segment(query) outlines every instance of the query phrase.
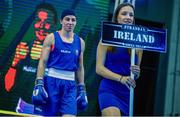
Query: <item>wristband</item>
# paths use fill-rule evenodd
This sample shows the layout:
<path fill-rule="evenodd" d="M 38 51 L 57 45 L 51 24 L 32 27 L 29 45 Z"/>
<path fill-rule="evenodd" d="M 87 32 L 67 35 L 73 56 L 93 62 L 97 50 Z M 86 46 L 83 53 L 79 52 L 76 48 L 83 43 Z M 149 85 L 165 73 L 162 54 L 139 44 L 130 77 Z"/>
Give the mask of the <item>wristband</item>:
<path fill-rule="evenodd" d="M 35 81 L 35 85 L 40 85 L 44 86 L 44 83 L 43 78 L 38 78 L 37 76 L 37 79 Z"/>

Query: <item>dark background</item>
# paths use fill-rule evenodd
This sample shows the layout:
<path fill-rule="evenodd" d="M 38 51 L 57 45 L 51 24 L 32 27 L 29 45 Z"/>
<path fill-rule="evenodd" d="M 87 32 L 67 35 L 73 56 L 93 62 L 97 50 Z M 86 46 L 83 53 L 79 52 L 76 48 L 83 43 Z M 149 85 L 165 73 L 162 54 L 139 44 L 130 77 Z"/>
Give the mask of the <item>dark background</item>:
<path fill-rule="evenodd" d="M 97 97 L 99 83 L 101 79 L 95 72 L 96 54 L 96 50 L 100 37 L 101 20 L 111 21 L 112 14 L 114 7 L 115 0 L 92 0 L 94 1 L 86 0 L 70 0 L 66 1 L 62 0 L 40 0 L 34 1 L 18 0 L 14 0 L 10 2 L 4 1 L 6 0 L 1 0 L 0 3 L 0 66 L 0 110 L 14 111 L 17 104 L 18 99 L 21 98 L 26 102 L 31 103 L 31 98 L 33 87 L 34 87 L 35 73 L 29 73 L 22 70 L 23 66 L 27 65 L 27 60 L 21 61 L 17 66 L 17 73 L 14 86 L 9 93 L 5 89 L 4 78 L 7 71 L 11 65 L 15 53 L 15 49 L 19 42 L 20 41 L 24 41 L 29 42 L 33 41 L 35 35 L 33 31 L 33 22 L 30 23 L 26 31 L 22 34 L 22 38 L 18 41 L 14 40 L 26 20 L 33 12 L 38 4 L 45 2 L 53 5 L 57 12 L 58 18 L 62 10 L 66 8 L 72 8 L 76 11 L 78 19 L 77 26 L 75 32 L 81 36 L 85 40 L 86 46 L 84 57 L 85 75 L 85 81 L 86 85 L 89 104 L 88 109 L 84 112 L 80 112 L 79 115 L 89 115 L 93 116 L 97 115 L 101 115 L 100 112 Z M 156 94 L 158 70 L 160 58 L 160 53 L 147 51 L 144 51 L 143 56 L 141 67 L 141 75 L 137 82 L 137 87 L 135 88 L 134 105 L 134 115 L 160 115 L 164 114 L 162 113 L 163 104 L 159 106 L 161 107 L 158 114 L 154 113 L 154 109 L 156 97 L 155 96 Z M 150 27 L 165 28 L 165 23 L 161 20 L 163 19 L 162 14 L 154 20 L 148 20 L 148 19 L 153 19 L 154 15 L 150 15 L 147 17 L 143 15 L 148 13 L 148 4 L 152 4 L 152 0 L 148 0 L 145 2 L 137 2 L 136 11 L 137 16 L 135 21 L 137 25 L 149 26 Z M 37 61 L 31 60 L 32 65 L 37 66 Z M 162 91 L 162 97 L 165 93 L 164 88 Z M 60 27 L 58 23 L 57 28 Z M 165 81 L 161 83 L 164 85 Z M 160 101 L 164 101 L 164 97 L 163 99 Z"/>

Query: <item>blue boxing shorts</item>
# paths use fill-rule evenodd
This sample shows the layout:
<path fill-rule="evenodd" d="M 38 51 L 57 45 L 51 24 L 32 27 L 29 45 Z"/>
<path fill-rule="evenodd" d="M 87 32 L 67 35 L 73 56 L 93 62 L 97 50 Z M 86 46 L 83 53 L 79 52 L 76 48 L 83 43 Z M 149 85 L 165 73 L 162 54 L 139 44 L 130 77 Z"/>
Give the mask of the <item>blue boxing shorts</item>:
<path fill-rule="evenodd" d="M 46 92 L 47 90 L 48 96 L 48 100 L 46 104 L 47 105 L 44 105 L 42 109 L 43 109 L 43 115 L 47 116 L 58 115 L 62 115 L 66 114 L 77 115 L 77 104 L 76 100 L 77 92 L 77 86 L 75 81 L 62 79 L 56 78 L 50 76 L 46 76 L 45 78 L 44 76 L 44 85 Z"/>
<path fill-rule="evenodd" d="M 106 108 L 111 107 L 115 107 L 119 108 L 119 111 L 120 109 L 122 115 L 124 116 L 128 116 L 129 114 L 129 89 L 126 88 L 126 86 L 118 82 L 107 79 L 102 79 L 101 83 L 100 84 L 98 95 L 99 104 L 100 108 L 101 111 Z"/>

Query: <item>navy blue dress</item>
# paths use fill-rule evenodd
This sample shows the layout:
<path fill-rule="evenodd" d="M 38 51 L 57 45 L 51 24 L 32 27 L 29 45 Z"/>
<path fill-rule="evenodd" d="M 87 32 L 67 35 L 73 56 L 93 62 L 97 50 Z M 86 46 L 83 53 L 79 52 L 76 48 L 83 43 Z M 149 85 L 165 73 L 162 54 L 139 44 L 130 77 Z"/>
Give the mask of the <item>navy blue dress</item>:
<path fill-rule="evenodd" d="M 112 106 L 119 108 L 122 114 L 123 115 L 127 116 L 129 112 L 129 102 L 130 90 L 123 84 L 119 82 L 105 78 L 104 77 L 101 81 L 99 88 L 98 99 L 99 97 L 99 103 L 101 111 L 105 108 Z M 112 71 L 112 72 L 125 76 L 130 76 L 130 65 L 131 58 L 127 48 L 116 48 L 116 51 L 114 52 L 110 52 L 108 51 L 106 56 L 105 67 Z M 136 64 L 137 62 L 137 55 L 136 57 Z"/>

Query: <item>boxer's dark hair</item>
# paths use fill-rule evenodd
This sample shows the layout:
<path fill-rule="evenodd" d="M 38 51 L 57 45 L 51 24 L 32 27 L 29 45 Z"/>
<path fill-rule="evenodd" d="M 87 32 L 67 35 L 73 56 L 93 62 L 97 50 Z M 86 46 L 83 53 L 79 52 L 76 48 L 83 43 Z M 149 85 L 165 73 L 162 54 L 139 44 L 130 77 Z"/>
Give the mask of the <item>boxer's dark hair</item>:
<path fill-rule="evenodd" d="M 63 10 L 61 14 L 61 21 L 65 16 L 69 15 L 72 15 L 76 17 L 76 15 L 74 11 L 75 10 L 69 9 L 65 9 L 67 10 Z"/>

